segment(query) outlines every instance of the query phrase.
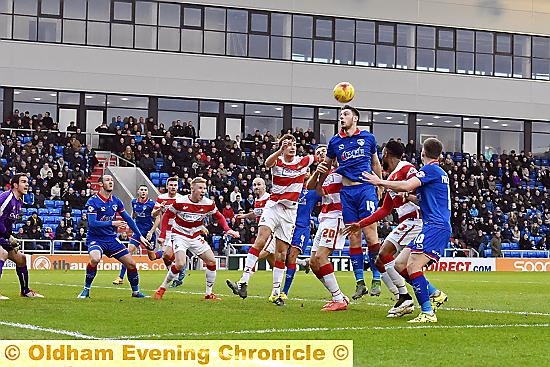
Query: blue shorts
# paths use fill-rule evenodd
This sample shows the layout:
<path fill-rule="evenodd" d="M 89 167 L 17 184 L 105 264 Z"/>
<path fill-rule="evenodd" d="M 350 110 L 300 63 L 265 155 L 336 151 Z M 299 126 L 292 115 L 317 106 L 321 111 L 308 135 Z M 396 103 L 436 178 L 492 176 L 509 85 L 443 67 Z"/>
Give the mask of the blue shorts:
<path fill-rule="evenodd" d="M 376 187 L 370 184 L 361 184 L 363 185 L 347 186 L 343 186 L 340 192 L 340 197 L 342 205 L 342 212 L 344 223 L 348 224 L 359 221 L 371 215 L 378 208 L 378 200 Z"/>
<path fill-rule="evenodd" d="M 310 237 L 310 228 L 309 224 L 306 228 L 296 227 L 295 226 L 293 237 L 291 242 L 291 246 L 299 249 L 302 254 L 303 252 L 305 247 L 309 241 Z"/>
<path fill-rule="evenodd" d="M 86 244 L 88 248 L 88 253 L 94 250 L 99 250 L 100 252 L 108 257 L 113 257 L 116 259 L 118 259 L 125 255 L 129 254 L 128 250 L 125 245 L 120 242 L 117 237 L 112 239 L 98 240 L 87 240 Z"/>
<path fill-rule="evenodd" d="M 140 247 L 140 239 L 135 232 L 130 239 L 129 242 L 137 247 Z M 150 243 L 152 244 L 156 243 L 156 233 L 154 233 L 151 238 Z M 141 232 L 146 234 L 148 231 L 144 232 Z"/>
<path fill-rule="evenodd" d="M 410 248 L 412 253 L 423 253 L 431 259 L 437 262 L 444 253 L 444 249 L 448 246 L 451 235 L 451 230 L 445 227 L 433 226 L 425 224 L 421 232 L 407 247 Z"/>

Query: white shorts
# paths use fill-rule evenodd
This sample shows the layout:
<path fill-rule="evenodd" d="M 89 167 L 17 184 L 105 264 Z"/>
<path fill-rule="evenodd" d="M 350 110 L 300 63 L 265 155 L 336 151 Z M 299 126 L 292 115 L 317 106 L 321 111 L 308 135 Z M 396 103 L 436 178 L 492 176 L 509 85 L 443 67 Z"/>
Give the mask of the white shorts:
<path fill-rule="evenodd" d="M 346 237 L 342 235 L 340 231 L 344 226 L 343 217 L 337 218 L 324 218 L 319 224 L 313 244 L 311 251 L 313 252 L 318 250 L 320 246 L 321 247 L 325 247 L 334 250 L 342 250 L 345 244 Z"/>
<path fill-rule="evenodd" d="M 394 244 L 397 250 L 398 255 L 402 250 L 404 248 L 418 236 L 422 230 L 423 225 L 421 219 L 406 219 L 401 223 L 387 236 L 385 240 L 389 241 Z"/>
<path fill-rule="evenodd" d="M 274 254 L 276 249 L 276 241 L 274 236 L 272 234 L 269 239 L 263 249 L 263 251 L 265 251 L 271 254 Z"/>
<path fill-rule="evenodd" d="M 290 245 L 291 243 L 294 231 L 297 213 L 297 208 L 288 208 L 281 204 L 276 204 L 272 206 L 264 208 L 258 224 L 259 226 L 264 225 L 269 227 L 273 233 L 273 237 L 281 240 Z"/>
<path fill-rule="evenodd" d="M 172 244 L 174 250 L 174 254 L 178 252 L 184 252 L 184 254 L 189 250 L 194 256 L 199 256 L 212 248 L 208 244 L 200 235 L 194 238 L 191 238 L 173 233 L 172 238 L 173 241 Z"/>
<path fill-rule="evenodd" d="M 166 249 L 172 247 L 173 237 L 172 233 L 168 231 L 166 233 L 166 237 L 162 245 L 161 246 L 161 250 L 166 253 Z"/>

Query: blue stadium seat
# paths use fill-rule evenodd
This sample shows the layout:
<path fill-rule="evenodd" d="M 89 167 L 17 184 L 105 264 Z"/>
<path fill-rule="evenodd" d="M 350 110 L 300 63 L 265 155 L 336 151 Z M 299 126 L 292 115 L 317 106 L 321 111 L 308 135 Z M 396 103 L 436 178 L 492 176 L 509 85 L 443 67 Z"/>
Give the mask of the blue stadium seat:
<path fill-rule="evenodd" d="M 60 200 L 56 200 L 55 203 L 55 207 L 58 208 L 62 208 L 64 205 L 64 201 Z"/>
<path fill-rule="evenodd" d="M 80 217 L 81 215 L 81 210 L 77 209 L 72 209 L 71 214 L 72 216 L 76 217 Z"/>
<path fill-rule="evenodd" d="M 212 236 L 212 245 L 215 250 L 219 250 L 220 246 L 220 242 L 222 239 L 222 237 L 220 236 Z"/>
<path fill-rule="evenodd" d="M 250 246 L 242 246 L 241 248 L 241 252 L 248 253 L 248 252 L 250 248 Z"/>
<path fill-rule="evenodd" d="M 306 256 L 310 256 L 311 254 L 311 248 L 310 246 L 306 246 L 304 250 L 304 253 L 302 253 Z"/>
<path fill-rule="evenodd" d="M 491 249 L 487 249 L 484 251 L 485 257 L 491 257 L 492 255 L 492 251 Z"/>
<path fill-rule="evenodd" d="M 53 200 L 45 200 L 44 203 L 45 207 L 48 208 L 54 208 L 55 206 L 55 201 Z"/>
<path fill-rule="evenodd" d="M 167 173 L 160 173 L 159 176 L 160 179 L 163 180 L 164 180 L 169 178 L 169 174 Z"/>
<path fill-rule="evenodd" d="M 7 159 L 3 158 L 2 159 L 1 157 L 0 162 L 3 167 L 6 167 L 7 165 Z"/>
<path fill-rule="evenodd" d="M 49 211 L 49 215 L 58 216 L 62 215 L 61 214 L 61 208 L 50 208 Z"/>
<path fill-rule="evenodd" d="M 517 243 L 511 243 L 510 246 L 510 250 L 519 250 L 519 244 Z"/>
<path fill-rule="evenodd" d="M 501 244 L 501 249 L 504 250 L 508 250 L 512 249 L 511 247 L 511 243 L 503 242 Z"/>
<path fill-rule="evenodd" d="M 40 217 L 48 215 L 48 209 L 46 208 L 39 208 L 38 210 L 38 214 Z"/>
<path fill-rule="evenodd" d="M 549 166 L 549 160 L 547 159 L 542 159 L 542 165 L 545 166 Z"/>
<path fill-rule="evenodd" d="M 157 172 L 151 172 L 150 177 L 151 180 L 158 179 L 159 177 L 159 173 Z"/>

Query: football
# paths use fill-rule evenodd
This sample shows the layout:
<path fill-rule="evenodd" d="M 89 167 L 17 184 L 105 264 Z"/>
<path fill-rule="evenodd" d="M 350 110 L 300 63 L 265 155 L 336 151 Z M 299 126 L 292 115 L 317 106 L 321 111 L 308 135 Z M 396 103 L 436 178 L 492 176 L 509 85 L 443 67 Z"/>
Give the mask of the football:
<path fill-rule="evenodd" d="M 343 103 L 347 103 L 351 101 L 354 97 L 355 92 L 352 84 L 348 82 L 340 82 L 334 87 L 333 92 L 334 97 L 338 102 Z"/>

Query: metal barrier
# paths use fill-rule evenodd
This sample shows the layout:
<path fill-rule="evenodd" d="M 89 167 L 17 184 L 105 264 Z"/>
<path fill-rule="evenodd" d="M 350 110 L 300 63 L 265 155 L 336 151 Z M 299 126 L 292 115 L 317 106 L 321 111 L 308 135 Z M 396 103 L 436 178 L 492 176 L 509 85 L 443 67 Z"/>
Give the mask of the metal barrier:
<path fill-rule="evenodd" d="M 479 252 L 474 249 L 470 248 L 465 249 L 459 248 L 446 248 L 444 251 L 444 257 L 479 257 Z"/>

